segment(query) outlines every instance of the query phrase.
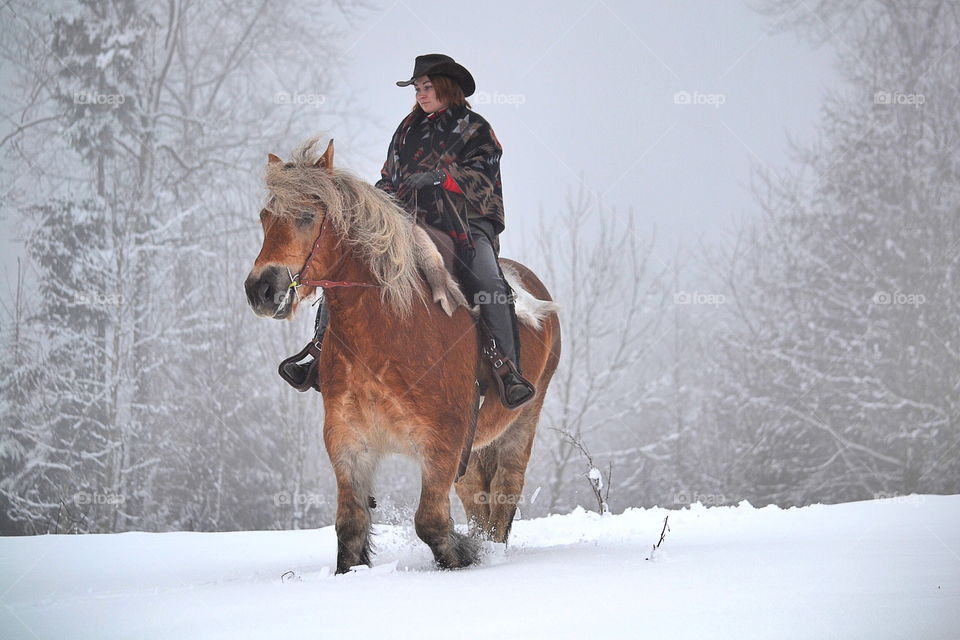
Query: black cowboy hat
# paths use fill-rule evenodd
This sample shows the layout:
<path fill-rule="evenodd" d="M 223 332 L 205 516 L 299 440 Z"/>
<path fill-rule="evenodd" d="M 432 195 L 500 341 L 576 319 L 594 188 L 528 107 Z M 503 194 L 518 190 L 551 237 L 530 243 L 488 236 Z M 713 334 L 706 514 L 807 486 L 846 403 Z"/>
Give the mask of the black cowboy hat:
<path fill-rule="evenodd" d="M 465 98 L 475 93 L 475 82 L 469 71 L 449 56 L 442 54 L 426 54 L 416 57 L 413 74 L 409 80 L 396 82 L 397 86 L 405 87 L 413 83 L 415 78 L 425 75 L 445 75 L 454 79 L 463 91 Z"/>

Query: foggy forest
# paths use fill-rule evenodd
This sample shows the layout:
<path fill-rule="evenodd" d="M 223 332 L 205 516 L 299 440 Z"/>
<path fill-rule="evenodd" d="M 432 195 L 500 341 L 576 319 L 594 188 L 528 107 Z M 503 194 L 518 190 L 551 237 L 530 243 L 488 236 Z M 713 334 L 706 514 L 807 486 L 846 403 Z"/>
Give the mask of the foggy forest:
<path fill-rule="evenodd" d="M 291 322 L 267 322 L 251 314 L 241 286 L 261 242 L 262 177 L 267 153 L 285 154 L 310 134 L 335 138 L 346 149 L 370 142 L 372 160 L 346 152 L 344 164 L 374 182 L 395 122 L 373 123 L 365 105 L 352 103 L 336 69 L 368 54 L 349 35 L 371 16 L 372 3 L 321 2 L 83 0 L 59 3 L 9 3 L 3 8 L 0 149 L 3 165 L 1 210 L 5 255 L 0 304 L 0 534 L 13 535 L 139 531 L 217 531 L 316 528 L 334 523 L 337 487 L 322 440 L 322 396 L 296 393 L 278 378 L 276 364 L 310 338 L 312 309 Z M 507 217 L 525 218 L 507 254 L 535 268 L 560 306 L 564 352 L 544 405 L 520 507 L 523 519 L 584 508 L 619 513 L 629 507 L 750 504 L 788 507 L 906 495 L 960 493 L 960 14 L 953 1 L 819 0 L 798 13 L 787 0 L 767 0 L 749 5 L 775 37 L 791 37 L 828 56 L 837 77 L 818 103 L 813 136 L 789 140 L 790 152 L 776 163 L 756 162 L 742 178 L 750 195 L 725 232 L 676 242 L 657 233 L 653 211 L 607 199 L 573 170 L 548 186 L 557 197 L 537 212 L 507 208 Z M 380 468 L 376 486 L 383 521 L 407 519 L 420 482 L 410 463 L 398 458 Z M 735 97 L 679 85 L 671 94 L 618 101 L 616 87 L 602 86 L 603 108 L 629 121 L 627 101 L 659 100 L 673 109 L 726 109 Z M 381 61 L 386 85 L 408 73 L 411 59 Z M 507 154 L 540 142 L 515 136 L 505 143 Z M 496 104 L 473 104 L 496 125 Z M 592 127 L 587 114 L 565 124 L 572 129 Z M 502 109 L 551 109 L 532 100 Z M 550 69 L 551 50 L 538 65 Z"/>

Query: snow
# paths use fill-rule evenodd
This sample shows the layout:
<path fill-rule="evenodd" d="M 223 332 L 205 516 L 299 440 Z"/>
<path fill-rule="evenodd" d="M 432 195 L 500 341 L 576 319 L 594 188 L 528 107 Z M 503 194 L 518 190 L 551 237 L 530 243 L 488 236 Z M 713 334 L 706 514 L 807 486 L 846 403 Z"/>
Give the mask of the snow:
<path fill-rule="evenodd" d="M 595 466 L 589 470 L 588 476 L 598 487 L 598 488 L 602 487 L 602 479 L 601 472 Z"/>
<path fill-rule="evenodd" d="M 636 509 L 604 517 L 583 510 L 515 523 L 510 548 L 488 543 L 482 565 L 452 573 L 433 569 L 429 549 L 416 538 L 411 526 L 377 525 L 376 567 L 334 577 L 336 547 L 334 530 L 207 533 L 148 533 L 0 538 L 0 637 L 5 638 L 406 638 L 588 638 L 592 637 L 733 638 L 958 638 L 960 628 L 960 496 L 914 496 L 805 508 L 704 507 L 698 504 L 684 510 Z M 653 561 L 646 560 L 669 514 L 669 530 Z"/>

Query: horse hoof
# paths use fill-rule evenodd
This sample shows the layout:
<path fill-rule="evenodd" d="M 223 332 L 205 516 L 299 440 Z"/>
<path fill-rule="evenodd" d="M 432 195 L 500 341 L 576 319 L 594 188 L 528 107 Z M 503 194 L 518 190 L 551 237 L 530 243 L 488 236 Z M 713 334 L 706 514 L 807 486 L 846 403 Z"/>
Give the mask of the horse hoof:
<path fill-rule="evenodd" d="M 481 541 L 474 537 L 461 534 L 457 532 L 452 532 L 451 537 L 452 553 L 448 554 L 450 557 L 437 556 L 436 560 L 438 565 L 441 569 L 458 569 L 470 566 L 479 562 L 479 558 L 481 546 Z"/>

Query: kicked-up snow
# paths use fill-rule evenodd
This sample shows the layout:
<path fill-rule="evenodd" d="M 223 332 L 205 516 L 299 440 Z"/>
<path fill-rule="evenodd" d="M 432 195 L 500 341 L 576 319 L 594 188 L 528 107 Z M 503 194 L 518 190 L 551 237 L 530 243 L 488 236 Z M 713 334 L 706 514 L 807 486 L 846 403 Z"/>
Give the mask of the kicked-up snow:
<path fill-rule="evenodd" d="M 336 546 L 334 530 L 215 533 L 138 533 L 0 538 L 0 639 L 297 638 L 654 638 L 676 640 L 683 638 L 960 638 L 960 496 L 927 495 L 805 508 L 693 507 L 684 510 L 636 509 L 604 517 L 583 510 L 515 523 L 509 548 L 488 543 L 482 564 L 460 571 L 436 571 L 428 548 L 417 539 L 412 526 L 377 525 L 375 568 L 334 577 Z M 668 515 L 669 528 L 661 545 L 650 557 Z"/>

